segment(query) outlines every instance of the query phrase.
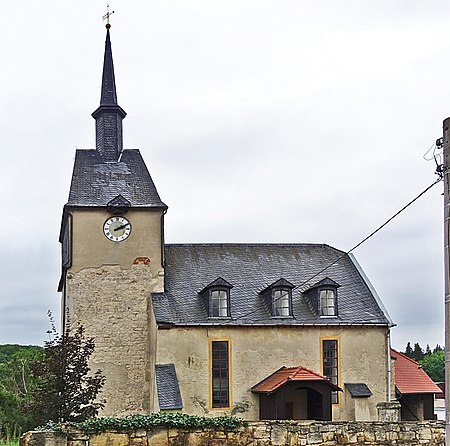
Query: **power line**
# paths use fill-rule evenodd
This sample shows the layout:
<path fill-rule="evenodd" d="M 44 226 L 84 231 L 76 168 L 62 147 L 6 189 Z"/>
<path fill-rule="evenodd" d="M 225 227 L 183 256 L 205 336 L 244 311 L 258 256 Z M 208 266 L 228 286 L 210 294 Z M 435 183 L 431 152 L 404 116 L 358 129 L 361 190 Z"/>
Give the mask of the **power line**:
<path fill-rule="evenodd" d="M 339 261 L 344 257 L 349 254 L 360 246 L 368 240 L 388 224 L 405 210 L 411 205 L 442 180 L 442 177 L 440 177 L 430 185 L 393 215 L 376 229 L 371 233 L 350 249 L 340 256 L 333 262 L 305 281 L 296 287 L 296 288 L 300 287 L 304 285 L 328 269 Z"/>
<path fill-rule="evenodd" d="M 439 174 L 439 178 L 431 184 L 421 192 L 387 220 L 363 239 L 355 245 L 350 249 L 339 256 L 336 260 L 332 262 L 312 276 L 307 279 L 300 284 L 295 286 L 296 289 L 303 286 L 330 268 L 353 251 L 355 250 L 372 237 L 382 229 L 399 215 L 420 198 L 443 179 L 443 175 Z M 239 317 L 239 319 L 245 318 L 258 311 L 258 309 L 255 309 Z M 227 324 L 225 320 L 218 325 L 222 325 Z"/>

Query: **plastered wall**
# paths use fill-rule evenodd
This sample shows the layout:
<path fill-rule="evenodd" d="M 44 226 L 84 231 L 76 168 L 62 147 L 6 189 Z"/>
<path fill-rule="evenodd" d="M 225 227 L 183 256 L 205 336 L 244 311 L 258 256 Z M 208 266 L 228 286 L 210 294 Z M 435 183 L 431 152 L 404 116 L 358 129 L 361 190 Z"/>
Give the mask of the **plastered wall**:
<path fill-rule="evenodd" d="M 128 269 L 137 257 L 149 257 L 152 276 L 156 276 L 162 269 L 161 262 L 161 210 L 130 210 L 125 215 L 132 225 L 131 235 L 123 242 L 113 242 L 107 239 L 103 233 L 103 226 L 105 222 L 111 215 L 104 209 L 78 209 L 72 211 L 71 228 L 72 261 L 71 272 L 76 272 L 87 267 L 96 267 L 104 265 L 119 265 L 123 268 Z"/>
<path fill-rule="evenodd" d="M 158 340 L 157 363 L 175 363 L 183 401 L 183 411 L 190 414 L 207 415 L 234 414 L 250 420 L 259 419 L 259 400 L 257 395 L 251 393 L 250 388 L 283 366 L 303 366 L 322 374 L 321 341 L 328 338 L 337 339 L 339 347 L 339 387 L 344 388 L 344 383 L 366 383 L 374 395 L 367 399 L 364 409 L 364 416 L 373 420 L 378 420 L 376 404 L 387 400 L 387 368 L 386 329 L 381 327 L 255 327 L 192 327 L 158 330 Z M 231 406 L 229 410 L 212 409 L 210 398 L 210 341 L 224 339 L 230 340 L 231 356 Z M 355 404 L 348 392 L 340 392 L 339 404 L 333 406 L 333 420 L 355 420 Z"/>

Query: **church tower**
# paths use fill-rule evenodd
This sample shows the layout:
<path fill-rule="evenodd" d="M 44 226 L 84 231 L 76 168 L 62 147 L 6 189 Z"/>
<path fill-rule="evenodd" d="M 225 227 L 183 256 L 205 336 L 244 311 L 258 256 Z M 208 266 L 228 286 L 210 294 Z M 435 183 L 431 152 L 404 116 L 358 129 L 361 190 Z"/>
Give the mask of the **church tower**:
<path fill-rule="evenodd" d="M 123 150 L 122 122 L 126 115 L 125 111 L 118 105 L 109 28 L 107 24 L 100 104 L 92 114 L 95 120 L 96 148 L 89 150 L 76 150 L 74 166 L 68 201 L 64 207 L 60 236 L 62 247 L 62 272 L 59 289 L 62 293 L 63 326 L 83 324 L 87 336 L 94 337 L 96 346 L 91 365 L 92 370 L 100 369 L 106 377 L 106 383 L 100 397 L 107 400 L 102 415 L 135 413 L 140 411 L 149 412 L 154 411 L 156 331 L 150 293 L 164 291 L 164 244 L 163 221 L 167 207 L 161 200 L 139 150 Z"/>

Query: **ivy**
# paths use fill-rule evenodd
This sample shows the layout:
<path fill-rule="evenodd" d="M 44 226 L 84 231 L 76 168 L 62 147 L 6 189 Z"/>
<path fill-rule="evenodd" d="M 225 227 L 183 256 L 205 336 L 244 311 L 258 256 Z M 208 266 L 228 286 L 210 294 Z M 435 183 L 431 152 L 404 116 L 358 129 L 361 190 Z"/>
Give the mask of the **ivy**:
<path fill-rule="evenodd" d="M 39 426 L 34 429 L 35 431 L 46 432 L 50 431 L 54 433 L 59 436 L 66 437 L 67 435 L 67 431 L 63 428 L 61 424 L 51 421 L 49 421 L 43 425 Z"/>
<path fill-rule="evenodd" d="M 228 430 L 234 430 L 242 426 L 247 426 L 246 422 L 238 417 L 230 416 L 209 417 L 201 416 L 194 416 L 181 413 L 154 413 L 156 414 L 146 415 L 138 414 L 125 417 L 107 417 L 91 418 L 83 422 L 74 422 L 66 423 L 66 427 L 75 429 L 87 433 L 100 433 L 108 430 L 119 431 L 131 431 L 139 429 L 150 429 L 156 427 L 160 427 L 190 429 L 201 429 L 206 428 Z M 60 434 L 65 432 L 61 425 L 51 422 L 48 423 L 38 428 L 40 430 L 49 430 Z"/>

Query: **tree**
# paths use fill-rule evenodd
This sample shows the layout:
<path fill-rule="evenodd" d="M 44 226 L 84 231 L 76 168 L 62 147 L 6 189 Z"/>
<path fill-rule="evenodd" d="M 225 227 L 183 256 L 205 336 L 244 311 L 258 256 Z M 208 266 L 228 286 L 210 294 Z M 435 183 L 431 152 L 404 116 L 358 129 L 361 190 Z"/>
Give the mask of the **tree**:
<path fill-rule="evenodd" d="M 443 351 L 444 349 L 438 344 L 437 344 L 433 351 L 433 353 L 435 353 L 439 351 Z"/>
<path fill-rule="evenodd" d="M 430 348 L 429 344 L 426 345 L 425 356 L 431 354 L 432 352 Z"/>
<path fill-rule="evenodd" d="M 33 418 L 24 409 L 25 405 L 30 402 L 31 395 L 35 385 L 30 372 L 30 363 L 38 357 L 42 356 L 42 348 L 33 346 L 9 345 L 0 345 L 0 438 L 8 440 L 18 438 L 25 431 L 34 427 Z"/>
<path fill-rule="evenodd" d="M 434 382 L 441 382 L 445 381 L 445 355 L 444 351 L 440 350 L 425 356 L 421 362 L 422 368 L 430 377 Z"/>
<path fill-rule="evenodd" d="M 412 355 L 412 359 L 413 359 L 418 362 L 422 360 L 424 356 L 424 354 L 423 350 L 420 346 L 419 343 L 415 343 Z"/>
<path fill-rule="evenodd" d="M 33 413 L 37 423 L 42 424 L 49 420 L 56 422 L 73 421 L 78 422 L 96 416 L 99 410 L 104 407 L 104 401 L 97 401 L 97 397 L 106 380 L 99 369 L 94 374 L 90 374 L 89 360 L 95 348 L 94 338 L 85 338 L 84 327 L 80 325 L 72 331 L 68 323 L 63 336 L 57 333 L 52 315 L 49 313 L 50 320 L 52 325 L 52 339 L 45 342 L 42 358 L 34 362 L 31 367 L 32 373 L 37 382 L 32 401 L 28 408 Z"/>
<path fill-rule="evenodd" d="M 410 358 L 414 357 L 412 356 L 413 354 L 413 350 L 409 341 L 406 346 L 406 348 L 404 354 Z"/>

